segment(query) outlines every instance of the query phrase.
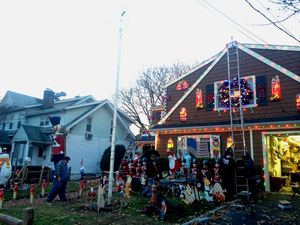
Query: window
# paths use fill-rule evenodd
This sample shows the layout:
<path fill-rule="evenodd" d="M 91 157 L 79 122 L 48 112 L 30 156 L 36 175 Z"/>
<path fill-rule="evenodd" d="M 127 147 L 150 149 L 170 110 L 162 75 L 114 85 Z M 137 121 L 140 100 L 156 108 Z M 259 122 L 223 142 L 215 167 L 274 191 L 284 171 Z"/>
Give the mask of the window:
<path fill-rule="evenodd" d="M 4 121 L 2 121 L 2 130 L 5 130 L 6 124 L 6 122 Z"/>
<path fill-rule="evenodd" d="M 21 121 L 18 121 L 17 128 L 20 128 L 21 126 Z"/>
<path fill-rule="evenodd" d="M 215 111 L 223 110 L 227 110 L 230 109 L 230 105 L 229 98 L 231 98 L 231 106 L 238 108 L 239 106 L 239 100 L 241 97 L 242 107 L 243 108 L 249 108 L 256 107 L 256 85 L 255 76 L 247 76 L 245 77 L 241 77 L 240 80 L 240 91 L 238 91 L 239 85 L 238 80 L 237 78 L 233 78 L 230 82 L 227 80 L 219 81 L 214 83 L 214 93 L 215 99 L 214 97 L 215 105 Z"/>
<path fill-rule="evenodd" d="M 50 124 L 48 116 L 44 116 L 40 118 L 40 126 L 48 126 Z"/>
<path fill-rule="evenodd" d="M 86 128 L 86 132 L 91 132 L 92 128 L 92 117 L 88 117 L 87 120 Z"/>
<path fill-rule="evenodd" d="M 13 129 L 13 122 L 9 122 L 9 129 Z"/>

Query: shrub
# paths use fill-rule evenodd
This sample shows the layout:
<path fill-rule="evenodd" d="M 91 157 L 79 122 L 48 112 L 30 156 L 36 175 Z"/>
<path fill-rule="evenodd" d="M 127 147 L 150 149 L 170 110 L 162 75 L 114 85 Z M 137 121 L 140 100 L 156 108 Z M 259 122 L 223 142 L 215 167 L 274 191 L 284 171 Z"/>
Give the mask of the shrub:
<path fill-rule="evenodd" d="M 115 152 L 114 167 L 114 171 L 117 171 L 119 168 L 122 160 L 126 151 L 126 149 L 124 145 L 116 145 L 115 148 Z M 100 167 L 102 171 L 109 171 L 110 169 L 110 161 L 111 151 L 111 147 L 108 147 L 104 152 L 102 156 L 101 162 L 100 163 Z"/>

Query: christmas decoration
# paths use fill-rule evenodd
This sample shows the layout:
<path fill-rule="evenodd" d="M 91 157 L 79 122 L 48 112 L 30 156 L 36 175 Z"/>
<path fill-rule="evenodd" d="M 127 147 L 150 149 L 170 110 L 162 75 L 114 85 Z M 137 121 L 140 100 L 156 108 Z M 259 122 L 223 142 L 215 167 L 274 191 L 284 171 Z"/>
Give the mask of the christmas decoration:
<path fill-rule="evenodd" d="M 18 187 L 18 183 L 16 182 L 14 183 L 13 192 L 13 199 L 15 200 L 17 198 L 17 194 L 19 189 Z"/>
<path fill-rule="evenodd" d="M 182 81 L 178 82 L 176 86 L 176 90 L 181 91 L 182 89 L 182 82 L 180 82 Z"/>
<path fill-rule="evenodd" d="M 281 100 L 281 87 L 279 77 L 276 75 L 273 79 L 272 77 L 271 86 L 271 94 L 270 101 L 277 101 Z"/>
<path fill-rule="evenodd" d="M 234 107 L 239 107 L 239 98 L 241 98 L 242 104 L 242 105 L 246 105 L 250 104 L 250 103 L 253 98 L 254 91 L 252 89 L 246 78 L 240 78 L 240 92 L 238 91 L 239 85 L 238 78 L 236 77 L 231 80 L 231 82 L 230 82 L 226 79 L 219 88 L 218 92 L 220 105 L 222 107 L 229 108 L 230 104 L 229 99 L 230 96 L 231 98 L 231 105 Z M 232 93 L 229 93 L 229 84 L 230 86 L 231 91 L 232 89 Z"/>
<path fill-rule="evenodd" d="M 30 187 L 30 203 L 33 204 L 34 203 L 35 191 L 35 187 L 33 183 Z"/>
<path fill-rule="evenodd" d="M 182 83 L 182 90 L 184 90 L 188 88 L 189 87 L 189 83 L 185 80 L 183 80 Z"/>
<path fill-rule="evenodd" d="M 296 107 L 297 111 L 300 111 L 300 94 L 297 94 L 296 97 Z"/>
<path fill-rule="evenodd" d="M 44 197 L 45 195 L 45 190 L 47 186 L 47 183 L 45 179 L 43 179 L 42 184 L 42 188 L 41 197 Z"/>
<path fill-rule="evenodd" d="M 187 112 L 185 107 L 182 107 L 180 111 L 180 117 L 179 115 L 180 119 L 179 117 L 180 121 L 184 122 L 187 121 Z"/>
<path fill-rule="evenodd" d="M 202 95 L 202 91 L 201 89 L 197 89 L 196 92 L 196 108 L 198 109 L 202 109 L 204 108 Z"/>
<path fill-rule="evenodd" d="M 181 81 L 180 80 L 177 84 L 175 89 L 179 91 L 187 89 L 189 87 L 189 83 L 185 80 Z"/>
<path fill-rule="evenodd" d="M 60 122 L 61 118 L 58 116 L 50 116 L 48 117 L 50 122 L 52 125 L 52 130 L 55 132 L 59 132 L 61 128 Z"/>
<path fill-rule="evenodd" d="M 4 188 L 0 188 L 0 208 L 3 208 L 4 194 Z"/>
<path fill-rule="evenodd" d="M 167 144 L 167 148 L 169 151 L 173 149 L 174 147 L 174 143 L 172 139 L 173 138 L 169 138 Z"/>

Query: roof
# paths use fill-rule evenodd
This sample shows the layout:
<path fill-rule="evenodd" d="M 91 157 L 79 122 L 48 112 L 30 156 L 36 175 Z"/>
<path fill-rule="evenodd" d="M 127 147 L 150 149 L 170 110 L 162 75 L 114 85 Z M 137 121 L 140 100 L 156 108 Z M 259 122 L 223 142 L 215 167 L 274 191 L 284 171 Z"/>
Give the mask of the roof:
<path fill-rule="evenodd" d="M 151 135 L 141 135 L 140 138 L 139 136 L 135 142 L 138 143 L 154 143 L 155 141 L 155 136 Z"/>
<path fill-rule="evenodd" d="M 52 142 L 49 136 L 44 133 L 42 128 L 40 127 L 26 125 L 22 125 L 18 132 L 16 134 L 13 139 L 13 141 L 28 141 L 38 143 L 51 144 Z"/>
<path fill-rule="evenodd" d="M 18 93 L 11 91 L 7 91 L 4 97 L 0 103 L 0 108 L 9 109 L 17 109 L 22 108 L 29 105 L 40 104 L 42 100 L 41 99 L 26 95 Z"/>
<path fill-rule="evenodd" d="M 180 105 L 190 94 L 206 76 L 210 71 L 227 52 L 227 48 L 232 46 L 237 46 L 241 50 L 276 70 L 300 83 L 300 74 L 296 74 L 292 71 L 286 68 L 285 68 L 273 61 L 259 53 L 259 51 L 254 51 L 257 49 L 277 50 L 284 51 L 300 51 L 300 47 L 296 46 L 269 45 L 261 45 L 257 44 L 253 45 L 249 44 L 241 44 L 235 41 L 233 41 L 226 46 L 228 47 L 224 49 L 219 53 L 215 56 L 205 62 L 200 64 L 202 66 L 196 68 L 196 70 L 203 67 L 209 63 L 211 64 L 207 68 L 191 86 L 186 92 L 176 103 L 166 114 L 158 123 L 158 125 L 164 124 L 164 123 L 171 115 Z M 184 77 L 196 71 L 194 69 L 176 80 L 180 80 Z"/>

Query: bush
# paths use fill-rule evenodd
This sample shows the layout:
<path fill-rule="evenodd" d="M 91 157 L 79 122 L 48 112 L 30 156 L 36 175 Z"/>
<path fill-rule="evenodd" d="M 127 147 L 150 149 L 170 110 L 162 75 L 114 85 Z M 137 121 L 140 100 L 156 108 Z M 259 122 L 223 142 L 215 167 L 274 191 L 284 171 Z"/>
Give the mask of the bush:
<path fill-rule="evenodd" d="M 115 148 L 115 154 L 114 167 L 114 171 L 117 171 L 119 168 L 123 158 L 126 151 L 126 149 L 124 145 L 116 145 Z M 110 161 L 111 151 L 111 147 L 110 147 L 106 149 L 103 154 L 102 157 L 100 164 L 100 167 L 102 171 L 109 171 L 110 169 Z"/>

